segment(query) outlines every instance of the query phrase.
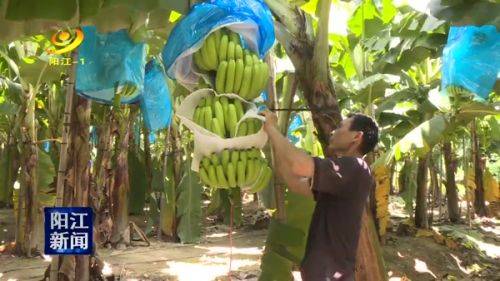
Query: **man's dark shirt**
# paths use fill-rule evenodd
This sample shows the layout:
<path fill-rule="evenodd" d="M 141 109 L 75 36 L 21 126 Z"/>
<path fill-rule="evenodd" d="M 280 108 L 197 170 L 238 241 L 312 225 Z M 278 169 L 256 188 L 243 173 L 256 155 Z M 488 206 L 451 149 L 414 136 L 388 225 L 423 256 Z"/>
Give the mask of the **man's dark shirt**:
<path fill-rule="evenodd" d="M 375 183 L 371 175 L 369 167 L 363 159 L 354 157 L 329 158 L 325 159 L 313 157 L 315 166 L 311 187 L 316 205 L 310 226 L 305 256 L 301 264 L 301 272 L 303 281 L 354 280 L 354 274 L 355 260 L 361 224 L 362 214 L 370 191 Z"/>

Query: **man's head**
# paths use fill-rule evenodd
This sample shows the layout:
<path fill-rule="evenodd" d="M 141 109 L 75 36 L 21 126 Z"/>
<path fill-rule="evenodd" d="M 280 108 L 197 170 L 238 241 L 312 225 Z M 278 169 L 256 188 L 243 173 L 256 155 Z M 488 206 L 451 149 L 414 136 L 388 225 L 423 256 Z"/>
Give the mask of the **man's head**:
<path fill-rule="evenodd" d="M 332 132 L 330 136 L 329 149 L 338 154 L 344 155 L 359 154 L 364 155 L 373 150 L 378 141 L 378 126 L 372 118 L 362 114 L 350 114 L 347 119 L 342 120 L 338 128 Z"/>

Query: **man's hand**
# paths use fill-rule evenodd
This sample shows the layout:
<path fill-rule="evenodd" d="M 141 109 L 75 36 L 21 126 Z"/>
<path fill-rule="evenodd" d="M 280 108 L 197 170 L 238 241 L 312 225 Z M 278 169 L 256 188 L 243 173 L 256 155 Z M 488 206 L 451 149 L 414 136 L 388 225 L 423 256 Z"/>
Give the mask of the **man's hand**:
<path fill-rule="evenodd" d="M 270 130 L 270 129 L 277 128 L 277 122 L 278 120 L 276 114 L 268 110 L 265 110 L 259 113 L 259 114 L 265 117 L 264 129 L 268 134 Z"/>

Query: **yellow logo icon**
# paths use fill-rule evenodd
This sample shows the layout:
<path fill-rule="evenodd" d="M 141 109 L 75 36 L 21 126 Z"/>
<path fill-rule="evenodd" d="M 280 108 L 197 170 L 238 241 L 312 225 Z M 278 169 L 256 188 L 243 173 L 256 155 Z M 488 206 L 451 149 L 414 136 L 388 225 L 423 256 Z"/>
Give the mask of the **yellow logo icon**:
<path fill-rule="evenodd" d="M 47 49 L 47 54 L 61 54 L 69 52 L 78 47 L 82 43 L 84 36 L 83 32 L 80 28 L 76 28 L 76 29 L 69 31 L 60 30 L 56 33 L 52 35 L 51 40 L 50 40 L 54 48 Z"/>

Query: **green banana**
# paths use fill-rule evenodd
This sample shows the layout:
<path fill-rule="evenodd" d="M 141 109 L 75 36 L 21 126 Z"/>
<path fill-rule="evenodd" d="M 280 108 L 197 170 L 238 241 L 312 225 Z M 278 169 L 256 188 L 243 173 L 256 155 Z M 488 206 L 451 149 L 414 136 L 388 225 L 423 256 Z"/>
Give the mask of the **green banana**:
<path fill-rule="evenodd" d="M 223 34 L 225 35 L 222 35 L 220 43 L 219 56 L 219 62 L 221 63 L 227 59 L 227 53 L 228 43 L 229 39 L 227 34 Z"/>
<path fill-rule="evenodd" d="M 235 59 L 243 59 L 243 50 L 241 46 L 242 45 L 237 44 L 235 48 Z"/>
<path fill-rule="evenodd" d="M 206 97 L 204 97 L 201 99 L 200 100 L 197 106 L 200 107 L 204 107 L 206 104 Z"/>
<path fill-rule="evenodd" d="M 259 178 L 262 174 L 265 168 L 265 166 L 262 161 L 257 160 L 253 160 L 255 164 L 255 169 L 254 174 L 252 179 L 249 179 L 249 181 L 252 181 L 248 184 L 252 187 L 254 187 L 257 182 Z"/>
<path fill-rule="evenodd" d="M 247 150 L 247 158 L 250 159 L 255 159 L 254 150 L 254 148 L 251 148 Z"/>
<path fill-rule="evenodd" d="M 215 46 L 217 51 L 221 50 L 220 49 L 221 37 L 222 37 L 221 30 L 219 29 L 215 31 L 212 35 L 214 36 L 214 40 L 216 45 Z"/>
<path fill-rule="evenodd" d="M 240 150 L 239 157 L 240 155 L 240 160 L 244 162 L 246 167 L 248 160 L 248 150 L 242 150 L 241 152 Z"/>
<path fill-rule="evenodd" d="M 251 84 L 252 84 L 252 66 L 245 66 L 243 76 L 242 83 L 239 94 L 241 98 L 247 99 L 247 97 L 249 93 Z"/>
<path fill-rule="evenodd" d="M 212 106 L 213 100 L 214 97 L 211 95 L 207 95 L 205 98 L 205 106 Z"/>
<path fill-rule="evenodd" d="M 211 106 L 205 106 L 204 115 L 204 126 L 207 130 L 211 131 L 212 115 L 212 111 Z"/>
<path fill-rule="evenodd" d="M 246 55 L 245 53 L 245 66 L 252 66 L 253 64 L 253 59 L 251 55 L 252 54 L 247 53 Z"/>
<path fill-rule="evenodd" d="M 213 163 L 211 164 L 215 166 L 219 164 L 219 159 L 217 155 L 218 154 L 212 153 L 210 156 L 210 162 Z"/>
<path fill-rule="evenodd" d="M 256 133 L 254 126 L 253 120 L 252 119 L 248 119 L 247 121 L 246 119 L 247 127 L 247 134 L 245 135 L 251 135 Z"/>
<path fill-rule="evenodd" d="M 250 158 L 247 162 L 246 169 L 246 179 L 245 186 L 248 186 L 252 184 L 253 183 L 253 179 L 256 171 L 255 160 L 251 159 Z"/>
<path fill-rule="evenodd" d="M 243 117 L 244 113 L 244 111 L 243 106 L 241 101 L 235 98 L 234 103 L 236 109 L 237 117 L 237 121 L 238 121 Z"/>
<path fill-rule="evenodd" d="M 261 90 L 259 88 L 261 84 L 262 75 L 261 74 L 259 64 L 254 64 L 252 70 L 252 84 L 251 84 L 248 96 L 247 96 L 249 100 L 253 100 L 254 99 L 260 94 L 259 90 Z"/>
<path fill-rule="evenodd" d="M 235 47 L 236 47 L 234 42 L 230 41 L 228 44 L 227 55 L 227 60 L 234 60 L 235 52 Z"/>
<path fill-rule="evenodd" d="M 268 166 L 266 166 L 260 176 L 257 181 L 251 189 L 250 191 L 251 193 L 255 193 L 262 190 L 263 189 L 267 186 L 271 178 L 272 174 L 272 169 Z"/>
<path fill-rule="evenodd" d="M 231 153 L 231 162 L 236 169 L 237 165 L 239 158 L 239 151 L 237 150 L 232 150 Z"/>
<path fill-rule="evenodd" d="M 228 107 L 228 114 L 227 118 L 228 118 L 229 131 L 230 137 L 234 137 L 236 132 L 235 133 L 237 122 L 237 118 L 236 109 L 234 104 L 229 104 Z"/>
<path fill-rule="evenodd" d="M 239 125 L 237 134 L 235 135 L 238 136 L 246 136 L 248 133 L 248 126 L 246 122 L 241 122 Z"/>
<path fill-rule="evenodd" d="M 202 161 L 202 166 L 207 170 L 210 165 L 210 158 L 206 156 L 205 157 L 204 156 L 202 160 L 201 163 Z"/>
<path fill-rule="evenodd" d="M 224 171 L 222 165 L 217 165 L 216 169 L 216 173 L 217 179 L 219 185 L 218 186 L 222 188 L 228 188 L 229 186 L 228 182 L 224 174 Z"/>
<path fill-rule="evenodd" d="M 246 168 L 246 163 L 242 161 L 238 161 L 237 168 L 237 183 L 239 187 L 243 187 L 245 185 L 246 179 L 246 174 L 245 176 Z"/>
<path fill-rule="evenodd" d="M 243 60 L 240 58 L 236 60 L 235 74 L 233 92 L 237 94 L 238 94 L 241 87 L 242 79 L 243 78 L 244 64 Z"/>
<path fill-rule="evenodd" d="M 225 123 L 224 119 L 225 117 L 222 105 L 220 101 L 218 100 L 214 102 L 214 110 L 215 116 L 219 123 L 219 127 L 220 127 L 222 134 L 223 132 L 223 138 L 225 135 Z"/>
<path fill-rule="evenodd" d="M 212 118 L 211 131 L 218 135 L 222 138 L 226 137 L 222 130 L 220 126 L 220 121 L 216 118 Z"/>
<path fill-rule="evenodd" d="M 260 64 L 260 66 L 261 70 L 260 70 L 262 77 L 261 83 L 260 87 L 261 91 L 267 88 L 267 86 L 269 78 L 269 67 L 267 63 L 264 62 Z"/>
<path fill-rule="evenodd" d="M 205 127 L 205 106 L 201 106 L 200 108 L 199 106 L 199 116 L 197 124 L 203 127 Z"/>
<path fill-rule="evenodd" d="M 220 102 L 220 97 L 218 96 L 214 96 L 212 101 L 211 106 L 212 112 L 214 115 L 215 117 L 215 104 L 216 102 Z"/>
<path fill-rule="evenodd" d="M 236 63 L 234 59 L 230 59 L 228 63 L 226 79 L 225 84 L 225 93 L 234 93 L 233 87 L 234 89 L 235 75 L 235 71 Z"/>
<path fill-rule="evenodd" d="M 216 91 L 220 93 L 223 93 L 225 89 L 225 82 L 228 63 L 227 61 L 221 61 L 221 63 L 219 65 L 216 75 Z"/>
<path fill-rule="evenodd" d="M 209 57 L 208 45 L 206 41 L 205 42 L 202 46 L 200 50 L 201 50 L 201 56 L 203 63 L 207 68 L 207 69 L 211 70 L 212 64 L 211 64 L 212 62 L 210 58 Z"/>
<path fill-rule="evenodd" d="M 211 184 L 212 182 L 213 187 L 218 187 L 219 185 L 218 180 L 216 174 L 215 167 L 212 165 L 211 164 L 208 168 L 208 174 Z"/>
<path fill-rule="evenodd" d="M 200 107 L 197 107 L 195 110 L 194 114 L 192 120 L 193 118 L 193 122 L 194 122 L 199 125 L 200 125 L 200 111 L 201 113 Z"/>
<path fill-rule="evenodd" d="M 237 178 L 235 168 L 232 163 L 228 163 L 226 171 L 227 171 L 227 178 L 229 186 L 229 187 L 233 188 L 236 187 L 237 183 L 236 176 Z"/>
<path fill-rule="evenodd" d="M 252 55 L 253 64 L 256 65 L 261 63 L 261 61 L 258 56 L 254 53 Z"/>
<path fill-rule="evenodd" d="M 254 150 L 254 156 L 257 160 L 259 158 L 263 159 L 262 157 L 261 150 L 257 148 L 252 149 Z"/>
<path fill-rule="evenodd" d="M 205 43 L 207 45 L 207 49 L 208 59 L 210 63 L 209 67 L 213 70 L 217 69 L 218 63 L 217 48 L 216 50 L 215 37 L 213 36 L 208 36 L 208 37 Z"/>
<path fill-rule="evenodd" d="M 223 109 L 223 113 L 225 117 L 227 115 L 227 111 L 228 105 L 229 102 L 227 97 L 223 96 L 224 97 L 221 97 L 220 101 Z"/>
<path fill-rule="evenodd" d="M 254 127 L 257 133 L 258 132 L 260 131 L 262 126 L 262 122 L 260 120 L 256 119 L 252 120 L 254 121 Z"/>
<path fill-rule="evenodd" d="M 200 167 L 199 171 L 200 177 L 203 183 L 208 186 L 212 186 L 212 182 L 210 180 L 207 172 L 204 167 Z"/>
<path fill-rule="evenodd" d="M 228 149 L 224 149 L 221 154 L 221 162 L 222 166 L 226 171 L 230 160 L 230 153 Z"/>
<path fill-rule="evenodd" d="M 240 37 L 238 33 L 234 32 L 231 31 L 229 37 L 230 35 L 230 40 L 232 43 L 233 41 L 235 45 L 239 45 L 241 44 L 240 41 Z"/>
<path fill-rule="evenodd" d="M 205 65 L 203 61 L 201 52 L 200 51 L 196 51 L 193 56 L 194 60 L 194 61 L 196 65 L 200 70 L 207 71 L 209 70 L 206 65 Z"/>

